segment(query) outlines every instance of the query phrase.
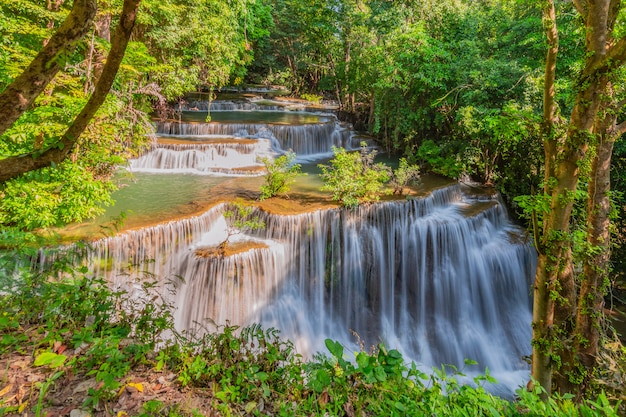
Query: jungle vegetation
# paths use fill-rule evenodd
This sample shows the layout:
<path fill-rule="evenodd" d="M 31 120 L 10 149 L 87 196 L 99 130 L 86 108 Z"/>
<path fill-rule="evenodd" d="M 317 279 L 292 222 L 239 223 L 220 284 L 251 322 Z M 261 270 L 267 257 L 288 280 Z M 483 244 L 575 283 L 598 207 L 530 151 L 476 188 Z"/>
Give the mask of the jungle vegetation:
<path fill-rule="evenodd" d="M 376 137 L 384 149 L 426 169 L 463 180 L 471 179 L 496 186 L 532 233 L 539 256 L 534 292 L 532 377 L 546 399 L 552 391 L 580 400 L 597 395 L 604 365 L 598 361 L 607 336 L 603 307 L 608 290 L 623 280 L 624 166 L 626 30 L 622 0 L 415 1 L 357 0 L 189 0 L 50 0 L 45 4 L 31 0 L 0 1 L 0 223 L 3 248 L 37 239 L 29 231 L 94 217 L 111 201 L 115 168 L 145 148 L 150 116 L 168 117 L 169 105 L 190 91 L 242 84 L 285 85 L 295 95 L 310 94 L 337 101 L 344 116 Z"/>

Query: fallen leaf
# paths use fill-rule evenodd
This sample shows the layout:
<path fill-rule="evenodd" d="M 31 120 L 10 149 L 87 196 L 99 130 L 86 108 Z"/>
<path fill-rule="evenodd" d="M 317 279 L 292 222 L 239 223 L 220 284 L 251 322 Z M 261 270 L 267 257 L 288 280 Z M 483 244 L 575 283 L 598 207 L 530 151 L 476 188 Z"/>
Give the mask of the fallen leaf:
<path fill-rule="evenodd" d="M 318 402 L 321 408 L 323 409 L 329 401 L 330 398 L 328 392 L 324 391 L 320 396 L 318 400 Z"/>
<path fill-rule="evenodd" d="M 245 412 L 248 414 L 252 413 L 253 410 L 257 407 L 257 403 L 254 401 L 250 401 L 252 402 L 248 402 L 245 407 Z"/>
<path fill-rule="evenodd" d="M 143 384 L 141 383 L 131 383 L 133 382 L 127 384 L 128 388 L 129 387 L 135 388 L 137 391 L 142 392 L 144 391 Z"/>
<path fill-rule="evenodd" d="M 356 417 L 356 415 L 353 407 L 350 401 L 346 402 L 348 403 L 344 403 L 343 407 L 345 412 L 348 417 Z"/>
<path fill-rule="evenodd" d="M 0 397 L 5 395 L 9 392 L 10 392 L 13 387 L 11 384 L 10 384 L 1 390 L 0 391 Z"/>

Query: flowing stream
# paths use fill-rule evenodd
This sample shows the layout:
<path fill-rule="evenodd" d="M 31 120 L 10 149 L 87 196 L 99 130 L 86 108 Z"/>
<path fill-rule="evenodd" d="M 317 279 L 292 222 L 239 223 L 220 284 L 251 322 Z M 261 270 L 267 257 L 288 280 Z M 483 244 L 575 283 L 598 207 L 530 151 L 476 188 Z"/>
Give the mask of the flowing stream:
<path fill-rule="evenodd" d="M 502 395 L 510 395 L 515 388 L 526 383 L 529 372 L 523 357 L 530 354 L 531 324 L 530 291 L 536 256 L 521 230 L 509 221 L 505 207 L 496 195 L 475 194 L 471 188 L 457 183 L 430 189 L 420 197 L 376 203 L 349 210 L 333 207 L 280 213 L 257 207 L 254 214 L 265 222 L 265 229 L 232 237 L 233 242 L 254 242 L 248 249 L 227 257 L 203 256 L 203 250 L 214 247 L 228 237 L 223 202 L 192 216 L 124 232 L 94 242 L 93 271 L 107 275 L 114 284 L 125 285 L 148 274 L 175 287 L 168 300 L 176 307 L 175 318 L 178 330 L 202 330 L 209 322 L 245 325 L 256 323 L 279 329 L 284 337 L 291 339 L 305 357 L 324 350 L 324 338 L 333 338 L 356 352 L 360 340 L 367 348 L 380 342 L 401 351 L 407 360 L 415 360 L 424 370 L 450 363 L 462 369 L 465 358 L 478 361 L 477 373 L 487 368 L 499 381 Z M 158 137 L 151 150 L 130 164 L 130 170 L 159 178 L 166 184 L 169 175 L 214 176 L 240 176 L 242 183 L 260 174 L 258 157 L 272 157 L 291 148 L 303 162 L 329 156 L 332 146 L 354 147 L 352 131 L 331 116 L 282 110 L 282 119 L 277 105 L 264 112 L 246 102 L 211 103 L 227 114 L 206 120 L 208 104 L 194 103 L 197 113 L 184 111 L 182 121 L 157 123 Z"/>

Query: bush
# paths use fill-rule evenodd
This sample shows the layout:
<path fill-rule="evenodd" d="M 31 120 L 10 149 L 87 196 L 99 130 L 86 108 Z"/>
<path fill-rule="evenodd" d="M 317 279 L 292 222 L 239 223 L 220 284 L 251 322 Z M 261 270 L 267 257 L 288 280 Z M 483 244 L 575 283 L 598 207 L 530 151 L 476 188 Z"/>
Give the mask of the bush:
<path fill-rule="evenodd" d="M 446 176 L 450 178 L 457 179 L 459 178 L 463 171 L 463 165 L 450 156 L 442 156 L 442 150 L 433 140 L 425 140 L 419 148 L 416 155 L 419 160 L 429 166 L 432 172 Z"/>
<path fill-rule="evenodd" d="M 385 193 L 385 185 L 390 179 L 390 169 L 382 163 L 373 163 L 377 151 L 368 151 L 366 145 L 362 143 L 360 152 L 348 152 L 344 149 L 333 147 L 334 157 L 330 162 L 330 166 L 319 164 L 322 171 L 320 176 L 324 184 L 321 189 L 332 192 L 332 200 L 340 202 L 344 207 L 353 208 L 364 202 L 378 201 L 380 195 Z"/>
<path fill-rule="evenodd" d="M 314 104 L 319 104 L 321 101 L 322 100 L 322 96 L 318 95 L 305 93 L 301 95 L 301 98 Z"/>
<path fill-rule="evenodd" d="M 417 182 L 420 178 L 420 171 L 418 165 L 409 165 L 408 161 L 404 158 L 399 159 L 399 166 L 393 173 L 391 181 L 391 185 L 393 189 L 393 194 L 403 195 L 404 187 L 408 186 L 412 182 Z"/>
<path fill-rule="evenodd" d="M 105 207 L 112 204 L 111 192 L 117 189 L 111 181 L 95 178 L 92 172 L 86 168 L 66 161 L 56 167 L 50 167 L 27 173 L 20 177 L 6 182 L 0 190 L 0 224 L 7 226 L 14 226 L 24 230 L 30 230 L 66 224 L 72 222 L 79 222 L 88 218 L 93 218 L 103 213 Z"/>
<path fill-rule="evenodd" d="M 262 158 L 261 160 L 265 166 L 267 172 L 264 183 L 260 189 L 261 193 L 260 200 L 262 200 L 279 195 L 286 195 L 288 192 L 292 183 L 295 182 L 295 178 L 301 171 L 301 164 L 292 164 L 296 156 L 294 152 L 289 152 L 274 159 L 273 161 L 269 158 Z"/>
<path fill-rule="evenodd" d="M 134 367 L 148 362 L 158 343 L 163 343 L 163 331 L 173 331 L 173 319 L 170 306 L 154 291 L 155 282 L 143 282 L 135 287 L 137 291 L 132 294 L 122 291 L 112 291 L 105 279 L 91 276 L 85 267 L 72 260 L 81 258 L 87 248 L 79 246 L 66 254 L 53 254 L 41 255 L 41 259 L 49 259 L 43 264 L 31 269 L 26 262 L 13 263 L 14 268 L 12 274 L 0 274 L 0 357 L 4 359 L 14 354 L 34 357 L 33 368 L 50 368 L 47 381 L 39 385 L 39 399 L 36 415 L 47 415 L 41 412 L 43 401 L 53 383 L 62 384 L 75 377 L 94 378 L 98 386 L 88 391 L 85 405 L 95 407 L 116 397 L 128 372 Z M 6 258 L 22 259 L 30 257 L 28 253 L 7 250 L 0 253 L 0 272 Z M 21 407 L 0 401 L 0 415 L 19 411 Z"/>

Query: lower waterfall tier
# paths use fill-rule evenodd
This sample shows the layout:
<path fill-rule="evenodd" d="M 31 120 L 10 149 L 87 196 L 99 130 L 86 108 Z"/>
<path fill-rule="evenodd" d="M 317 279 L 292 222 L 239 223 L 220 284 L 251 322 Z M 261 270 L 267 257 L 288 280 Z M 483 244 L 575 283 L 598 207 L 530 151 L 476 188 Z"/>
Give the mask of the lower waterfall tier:
<path fill-rule="evenodd" d="M 97 264 L 104 268 L 114 282 L 124 284 L 130 279 L 124 266 L 152 259 L 145 267 L 163 282 L 171 280 L 177 284 L 172 300 L 176 308 L 176 325 L 181 330 L 205 329 L 207 323 L 247 325 L 254 323 L 279 329 L 283 336 L 294 341 L 299 352 L 307 357 L 323 350 L 325 338 L 336 339 L 356 352 L 359 340 L 368 348 L 381 342 L 402 352 L 406 359 L 415 361 L 426 369 L 446 364 L 462 367 L 465 359 L 475 360 L 511 390 L 527 381 L 529 367 L 522 358 L 530 353 L 531 325 L 530 290 L 536 256 L 533 248 L 521 238 L 523 233 L 508 220 L 504 206 L 496 199 L 487 201 L 464 194 L 459 185 L 438 189 L 428 196 L 420 199 L 373 204 L 353 210 L 329 209 L 294 215 L 274 215 L 257 210 L 256 214 L 265 224 L 265 228 L 249 235 L 238 235 L 238 239 L 259 241 L 250 250 L 230 256 L 198 256 L 198 249 L 218 244 L 227 237 L 223 206 L 217 206 L 198 217 L 129 233 L 95 242 Z"/>

